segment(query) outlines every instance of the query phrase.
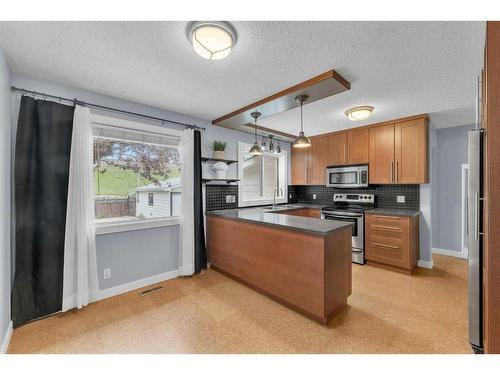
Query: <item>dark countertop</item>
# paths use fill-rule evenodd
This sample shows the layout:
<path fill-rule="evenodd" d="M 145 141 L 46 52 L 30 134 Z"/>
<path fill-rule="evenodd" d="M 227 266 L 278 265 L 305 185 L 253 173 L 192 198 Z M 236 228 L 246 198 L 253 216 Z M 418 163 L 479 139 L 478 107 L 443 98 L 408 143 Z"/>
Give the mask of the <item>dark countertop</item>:
<path fill-rule="evenodd" d="M 366 214 L 370 214 L 388 216 L 401 216 L 406 217 L 411 216 L 415 216 L 420 214 L 420 210 L 404 209 L 380 208 L 376 208 L 371 210 L 365 211 Z"/>
<path fill-rule="evenodd" d="M 274 210 L 268 207 L 258 207 L 213 211 L 206 212 L 206 216 L 219 216 L 225 218 L 255 223 L 281 228 L 287 230 L 302 232 L 310 234 L 324 236 L 334 231 L 344 229 L 354 224 L 341 221 L 331 220 L 324 220 L 317 218 L 303 217 L 283 214 L 287 211 L 303 208 L 320 208 L 326 205 L 302 204 L 288 204 Z"/>

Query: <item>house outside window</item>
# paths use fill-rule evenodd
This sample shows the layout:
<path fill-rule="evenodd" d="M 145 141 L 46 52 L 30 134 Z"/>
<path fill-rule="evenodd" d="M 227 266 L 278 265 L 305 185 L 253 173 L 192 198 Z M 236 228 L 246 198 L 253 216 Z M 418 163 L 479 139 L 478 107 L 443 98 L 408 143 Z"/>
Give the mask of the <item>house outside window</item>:
<path fill-rule="evenodd" d="M 284 149 L 280 154 L 264 152 L 264 154 L 259 156 L 250 155 L 249 150 L 253 145 L 241 142 L 238 145 L 238 174 L 240 181 L 238 188 L 239 192 L 238 196 L 239 202 L 239 206 L 245 206 L 271 204 L 273 203 L 273 195 L 276 188 L 281 188 L 283 192 L 276 196 L 276 203 L 287 203 L 287 153 Z"/>
<path fill-rule="evenodd" d="M 138 129 L 120 128 L 121 120 L 113 119 L 113 126 L 99 123 L 93 123 L 94 138 L 93 142 L 94 150 L 94 187 L 95 221 L 98 226 L 114 224 L 146 222 L 150 219 L 167 219 L 180 216 L 181 194 L 182 189 L 180 176 L 181 170 L 179 139 L 179 131 L 172 131 L 173 136 L 168 134 L 169 129 L 159 128 L 158 134 L 149 130 L 157 131 L 157 126 L 143 125 L 149 131 L 143 131 L 140 124 L 123 120 L 128 124 L 138 124 Z"/>

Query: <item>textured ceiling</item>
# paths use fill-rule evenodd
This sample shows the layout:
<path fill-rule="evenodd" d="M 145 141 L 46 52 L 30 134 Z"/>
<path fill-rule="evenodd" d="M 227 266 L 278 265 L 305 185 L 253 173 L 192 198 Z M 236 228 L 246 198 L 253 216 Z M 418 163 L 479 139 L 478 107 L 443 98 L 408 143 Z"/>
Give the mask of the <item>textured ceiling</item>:
<path fill-rule="evenodd" d="M 88 89 L 211 120 L 252 102 L 331 69 L 335 69 L 353 85 L 350 91 L 304 106 L 306 133 L 311 135 L 411 115 L 428 112 L 434 125 L 439 128 L 473 123 L 476 88 L 476 78 L 482 66 L 485 22 L 233 22 L 238 34 L 238 41 L 229 58 L 218 61 L 205 60 L 195 54 L 185 35 L 187 22 L 0 22 L 0 40 L 13 72 Z M 298 130 L 298 111 L 293 110 L 261 120 L 261 125 L 292 133 Z M 364 104 L 373 105 L 376 109 L 368 121 L 354 123 L 347 120 L 344 113 L 347 108 Z"/>

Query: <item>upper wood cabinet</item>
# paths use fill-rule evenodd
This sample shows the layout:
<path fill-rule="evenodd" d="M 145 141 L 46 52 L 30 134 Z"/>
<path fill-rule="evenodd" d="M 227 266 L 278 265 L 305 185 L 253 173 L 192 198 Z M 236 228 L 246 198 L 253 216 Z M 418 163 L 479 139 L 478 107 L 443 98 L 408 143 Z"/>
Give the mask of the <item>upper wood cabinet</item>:
<path fill-rule="evenodd" d="M 424 183 L 428 182 L 428 123 L 426 119 L 416 119 L 416 120 L 401 122 L 395 124 L 395 181 L 398 183 L 407 184 Z"/>
<path fill-rule="evenodd" d="M 428 182 L 428 122 L 427 117 L 422 117 L 411 120 L 398 122 L 391 124 L 370 127 L 369 182 L 376 184 L 419 184 Z"/>
<path fill-rule="evenodd" d="M 347 132 L 342 132 L 340 133 L 336 133 L 329 135 L 329 148 L 330 146 L 329 155 L 329 159 L 330 165 L 342 165 L 348 163 L 347 152 Z"/>
<path fill-rule="evenodd" d="M 326 168 L 329 164 L 329 136 L 318 136 L 316 137 L 311 137 L 311 147 L 309 150 L 309 178 L 308 183 L 314 185 L 326 185 Z"/>
<path fill-rule="evenodd" d="M 291 154 L 291 160 L 292 164 L 291 173 L 292 177 L 291 181 L 292 185 L 307 185 L 309 180 L 309 149 L 303 149 L 292 147 Z"/>
<path fill-rule="evenodd" d="M 349 164 L 358 164 L 369 163 L 369 129 L 365 128 L 361 128 L 363 129 L 358 129 L 347 132 L 347 158 Z"/>
<path fill-rule="evenodd" d="M 394 183 L 394 147 L 395 143 L 394 128 L 394 124 L 387 124 L 389 125 L 377 126 L 370 128 L 369 133 L 370 140 L 369 163 L 369 183 L 384 184 Z"/>

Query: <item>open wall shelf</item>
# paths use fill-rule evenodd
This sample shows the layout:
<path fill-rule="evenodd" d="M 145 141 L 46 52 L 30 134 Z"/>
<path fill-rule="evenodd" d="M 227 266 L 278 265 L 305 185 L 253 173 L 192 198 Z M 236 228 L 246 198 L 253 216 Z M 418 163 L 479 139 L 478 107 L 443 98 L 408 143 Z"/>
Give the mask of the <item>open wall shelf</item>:
<path fill-rule="evenodd" d="M 236 163 L 238 162 L 237 160 L 219 159 L 217 158 L 201 157 L 202 162 L 224 162 L 229 165 L 230 164 Z"/>

